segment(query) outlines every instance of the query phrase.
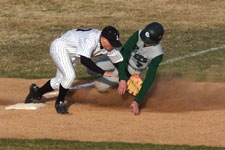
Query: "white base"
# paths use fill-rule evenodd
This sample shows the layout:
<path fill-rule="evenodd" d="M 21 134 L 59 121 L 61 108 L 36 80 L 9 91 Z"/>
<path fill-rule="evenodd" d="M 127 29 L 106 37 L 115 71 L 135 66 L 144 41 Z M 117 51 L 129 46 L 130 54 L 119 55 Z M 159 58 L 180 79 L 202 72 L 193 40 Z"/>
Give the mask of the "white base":
<path fill-rule="evenodd" d="M 18 103 L 14 105 L 11 105 L 4 108 L 7 110 L 11 109 L 22 110 L 36 110 L 40 108 L 45 106 L 47 104 L 39 103 L 31 103 L 27 104 L 23 103 Z"/>
<path fill-rule="evenodd" d="M 29 104 L 22 103 L 18 103 L 14 105 L 11 105 L 4 108 L 7 110 L 11 109 L 22 110 L 36 110 L 40 108 L 45 106 L 45 104 L 41 103 L 27 103 Z M 94 86 L 95 82 L 94 80 L 93 82 L 89 83 L 87 83 L 79 85 L 76 86 L 71 88 L 70 90 L 72 90 L 84 88 Z M 45 96 L 54 96 L 58 94 L 58 91 L 54 92 L 51 92 L 44 95 Z"/>

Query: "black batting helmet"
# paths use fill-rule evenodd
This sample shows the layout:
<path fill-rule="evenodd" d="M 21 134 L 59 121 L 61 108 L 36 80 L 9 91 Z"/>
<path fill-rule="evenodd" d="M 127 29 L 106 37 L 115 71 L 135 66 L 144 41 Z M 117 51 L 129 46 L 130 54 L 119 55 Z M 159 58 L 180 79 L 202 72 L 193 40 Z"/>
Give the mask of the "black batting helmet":
<path fill-rule="evenodd" d="M 159 43 L 159 42 L 161 39 L 164 33 L 164 29 L 162 25 L 161 24 L 157 22 L 154 22 L 149 24 L 141 31 L 140 36 L 144 43 L 151 44 L 155 44 Z"/>

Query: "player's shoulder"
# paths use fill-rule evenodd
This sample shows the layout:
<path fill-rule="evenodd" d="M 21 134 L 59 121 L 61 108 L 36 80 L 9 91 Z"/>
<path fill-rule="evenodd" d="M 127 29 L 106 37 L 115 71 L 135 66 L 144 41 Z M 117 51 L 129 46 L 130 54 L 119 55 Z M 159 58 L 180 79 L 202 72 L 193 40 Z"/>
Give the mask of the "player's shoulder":
<path fill-rule="evenodd" d="M 101 31 L 97 29 L 87 29 L 87 33 L 86 31 L 83 31 L 84 35 L 86 32 L 87 34 L 90 38 L 96 37 L 100 37 L 99 36 L 101 33 Z"/>
<path fill-rule="evenodd" d="M 158 44 L 155 44 L 149 47 L 150 48 L 156 50 L 163 50 L 162 46 L 159 42 Z"/>
<path fill-rule="evenodd" d="M 76 34 L 75 32 L 75 34 L 79 37 L 80 37 L 84 38 L 90 41 L 94 41 L 97 40 L 97 42 L 100 36 L 101 32 L 101 31 L 97 29 L 87 29 L 89 28 L 85 29 L 87 28 L 84 28 L 80 29 L 75 29 Z"/>
<path fill-rule="evenodd" d="M 150 52 L 150 53 L 154 53 L 155 55 L 159 55 L 164 54 L 163 48 L 161 44 L 159 43 L 155 45 L 148 47 L 151 49 Z"/>
<path fill-rule="evenodd" d="M 97 33 L 101 33 L 101 30 L 97 29 L 92 29 L 92 31 Z"/>
<path fill-rule="evenodd" d="M 89 32 L 92 33 L 98 34 L 101 33 L 101 30 L 95 29 L 88 29 Z"/>
<path fill-rule="evenodd" d="M 97 29 L 85 28 L 80 28 L 76 29 L 72 29 L 66 32 L 68 32 L 76 34 L 100 34 L 101 32 L 101 31 Z"/>

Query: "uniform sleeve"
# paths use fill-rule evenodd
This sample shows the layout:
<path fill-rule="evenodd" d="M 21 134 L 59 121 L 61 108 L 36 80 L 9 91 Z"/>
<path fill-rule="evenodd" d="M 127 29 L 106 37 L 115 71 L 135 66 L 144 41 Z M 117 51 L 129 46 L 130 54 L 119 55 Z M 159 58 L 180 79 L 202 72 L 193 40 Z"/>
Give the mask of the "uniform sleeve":
<path fill-rule="evenodd" d="M 82 56 L 80 58 L 82 64 L 84 65 L 89 69 L 95 72 L 103 75 L 105 72 L 104 70 L 99 67 L 89 58 Z"/>
<path fill-rule="evenodd" d="M 151 86 L 155 78 L 157 71 L 159 65 L 163 58 L 163 54 L 161 55 L 160 55 L 156 57 L 153 59 L 152 60 L 148 68 L 145 80 L 144 81 L 142 87 L 139 92 L 137 96 L 136 95 L 135 100 L 137 103 L 141 103 L 140 102 L 143 98 Z"/>
<path fill-rule="evenodd" d="M 115 48 L 115 49 L 112 50 L 107 53 L 108 58 L 110 59 L 112 63 L 118 63 L 122 61 L 123 61 L 123 57 L 121 53 L 120 54 L 120 50 Z"/>
<path fill-rule="evenodd" d="M 122 57 L 123 55 L 123 61 L 119 63 L 119 80 L 126 80 L 126 67 L 128 58 L 130 55 L 132 51 L 136 45 L 136 44 L 138 40 L 138 35 L 139 31 L 136 31 L 128 40 L 122 48 L 121 51 Z"/>

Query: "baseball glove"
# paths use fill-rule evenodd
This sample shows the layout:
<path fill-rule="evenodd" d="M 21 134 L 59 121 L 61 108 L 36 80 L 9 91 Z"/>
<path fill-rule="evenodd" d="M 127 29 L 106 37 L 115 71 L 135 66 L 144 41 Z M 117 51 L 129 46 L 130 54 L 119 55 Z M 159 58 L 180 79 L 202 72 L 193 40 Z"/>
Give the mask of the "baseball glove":
<path fill-rule="evenodd" d="M 127 82 L 127 89 L 129 93 L 135 96 L 138 94 L 142 86 L 143 81 L 142 80 L 140 76 L 138 74 L 134 73 L 129 79 Z"/>

